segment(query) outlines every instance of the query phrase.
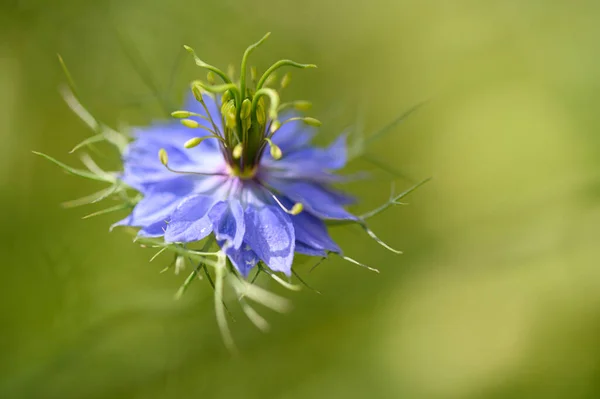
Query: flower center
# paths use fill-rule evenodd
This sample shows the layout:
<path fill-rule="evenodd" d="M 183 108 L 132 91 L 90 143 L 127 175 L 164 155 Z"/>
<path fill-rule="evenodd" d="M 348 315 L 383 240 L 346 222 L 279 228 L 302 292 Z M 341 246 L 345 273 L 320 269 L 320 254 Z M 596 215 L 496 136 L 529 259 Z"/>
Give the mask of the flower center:
<path fill-rule="evenodd" d="M 254 178 L 256 176 L 258 168 L 256 166 L 250 168 L 240 169 L 238 165 L 231 165 L 228 169 L 229 174 L 243 180 L 250 180 Z"/>
<path fill-rule="evenodd" d="M 201 104 L 204 111 L 202 114 L 186 111 L 174 111 L 171 116 L 181 119 L 181 123 L 186 127 L 203 129 L 210 134 L 189 139 L 183 146 L 189 149 L 196 147 L 205 139 L 218 139 L 221 151 L 230 169 L 229 174 L 245 180 L 254 178 L 264 151 L 268 148 L 272 158 L 277 160 L 283 157 L 282 151 L 273 141 L 273 137 L 284 124 L 293 121 L 301 121 L 312 126 L 320 126 L 320 122 L 314 118 L 293 116 L 283 122 L 279 121 L 279 112 L 289 109 L 300 111 L 310 110 L 311 104 L 306 101 L 297 101 L 280 103 L 280 92 L 290 84 L 290 73 L 284 75 L 276 90 L 275 72 L 285 66 L 300 68 L 316 68 L 314 64 L 302 64 L 286 59 L 277 61 L 259 77 L 255 68 L 250 68 L 250 78 L 247 82 L 247 62 L 250 54 L 269 37 L 269 33 L 260 40 L 247 48 L 242 58 L 239 80 L 234 79 L 233 72 L 229 74 L 201 60 L 190 47 L 185 46 L 186 50 L 192 54 L 197 65 L 209 70 L 206 81 L 196 80 L 192 82 L 191 89 L 197 101 Z M 219 111 L 210 113 L 206 103 L 209 99 L 217 105 Z M 160 160 L 167 167 L 168 158 L 165 150 L 161 150 Z M 218 85 L 215 81 L 218 76 L 224 82 Z"/>

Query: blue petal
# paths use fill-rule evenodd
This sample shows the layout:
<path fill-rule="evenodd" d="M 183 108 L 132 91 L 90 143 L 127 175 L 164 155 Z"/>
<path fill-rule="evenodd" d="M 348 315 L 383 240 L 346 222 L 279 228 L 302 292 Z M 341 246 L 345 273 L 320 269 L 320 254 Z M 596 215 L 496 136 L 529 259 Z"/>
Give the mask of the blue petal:
<path fill-rule="evenodd" d="M 138 233 L 138 237 L 151 237 L 151 238 L 163 236 L 168 225 L 166 221 L 162 220 L 161 221 L 151 224 L 141 229 Z"/>
<path fill-rule="evenodd" d="M 338 253 L 342 252 L 339 247 L 331 238 L 328 233 L 326 225 L 323 221 L 307 212 L 302 212 L 297 215 L 290 216 L 295 231 L 296 245 L 299 242 L 317 250 L 329 251 Z M 292 202 L 286 199 L 282 199 L 282 203 L 289 208 L 293 206 Z M 297 245 L 296 251 L 299 252 Z"/>
<path fill-rule="evenodd" d="M 298 241 L 296 241 L 295 245 L 295 249 L 296 253 L 299 253 L 304 255 L 313 256 L 326 257 L 327 253 L 323 250 L 314 248 L 308 245 Z"/>
<path fill-rule="evenodd" d="M 347 157 L 346 142 L 346 135 L 342 135 L 328 148 L 322 148 L 306 147 L 295 151 L 285 152 L 280 160 L 275 160 L 270 157 L 263 158 L 263 166 L 267 169 L 265 173 L 275 178 L 298 179 L 309 180 L 324 183 L 342 182 L 348 180 L 345 177 L 333 174 L 332 171 L 339 169 L 345 166 Z"/>
<path fill-rule="evenodd" d="M 188 138 L 177 139 L 177 135 L 171 136 L 172 131 L 160 131 L 159 139 L 148 133 L 140 133 L 139 138 L 128 146 L 123 156 L 124 172 L 120 178 L 128 185 L 144 193 L 152 184 L 174 178 L 175 174 L 167 169 L 158 159 L 158 152 L 162 147 L 167 151 L 169 158 L 169 165 L 172 169 L 184 171 L 207 173 L 223 173 L 226 169 L 226 163 L 221 153 L 215 148 L 208 147 L 203 144 L 217 139 L 204 140 L 198 147 L 190 150 L 184 150 L 183 145 Z M 189 175 L 186 178 L 195 179 L 204 178 L 197 175 L 193 176 Z M 194 137 L 194 134 L 187 138 Z"/>
<path fill-rule="evenodd" d="M 183 199 L 192 192 L 194 185 L 189 180 L 180 178 L 159 183 L 154 185 L 152 190 L 150 190 L 134 208 L 131 214 L 124 219 L 114 224 L 111 228 L 117 226 L 124 225 L 138 227 L 142 227 L 143 230 L 147 230 L 147 236 L 159 236 L 163 234 L 162 227 L 166 227 L 163 223 L 170 218 L 171 214 Z M 149 227 L 156 223 L 160 223 L 161 229 Z"/>
<path fill-rule="evenodd" d="M 172 214 L 165 233 L 165 241 L 172 242 L 189 242 L 198 241 L 209 235 L 212 231 L 212 223 L 207 214 L 216 200 L 212 198 L 204 195 L 194 195 L 183 200 Z"/>
<path fill-rule="evenodd" d="M 132 212 L 120 225 L 127 225 L 137 227 L 145 227 L 162 220 L 168 220 L 170 215 L 175 209 L 182 199 L 183 198 L 175 194 L 166 192 L 168 193 L 158 193 L 144 197 L 135 207 Z"/>
<path fill-rule="evenodd" d="M 347 161 L 346 135 L 341 135 L 328 148 L 316 148 L 312 147 L 304 148 L 300 150 L 287 153 L 284 152 L 283 157 L 280 162 L 290 166 L 294 166 L 299 169 L 308 167 L 315 170 L 319 169 L 336 170 L 344 167 Z"/>
<path fill-rule="evenodd" d="M 243 243 L 238 250 L 231 247 L 226 250 L 226 253 L 234 266 L 244 277 L 247 277 L 250 271 L 255 267 L 259 260 L 257 255 L 247 243 Z M 218 244 L 223 247 L 224 243 L 223 241 Z"/>
<path fill-rule="evenodd" d="M 265 206 L 260 208 L 250 207 L 246 210 L 245 216 L 247 228 L 247 233 L 244 239 L 251 247 L 256 254 L 274 271 L 280 271 L 289 276 L 291 273 L 291 267 L 294 255 L 295 241 L 295 235 L 293 225 L 288 215 L 276 206 Z"/>
<path fill-rule="evenodd" d="M 292 200 L 303 204 L 306 210 L 315 215 L 321 218 L 330 219 L 357 220 L 357 217 L 345 210 L 343 206 L 346 202 L 344 197 L 337 193 L 318 184 L 300 181 L 289 181 L 281 179 L 269 179 L 268 184 L 275 189 Z"/>
<path fill-rule="evenodd" d="M 292 121 L 282 125 L 273 136 L 272 139 L 275 144 L 280 147 L 284 154 L 292 150 L 304 147 L 308 145 L 316 133 L 315 129 L 307 125 L 301 121 Z M 282 122 L 291 117 L 298 116 L 298 113 L 285 113 L 279 117 Z"/>
<path fill-rule="evenodd" d="M 239 249 L 242 243 L 244 237 L 245 229 L 244 211 L 239 201 L 235 199 L 223 201 L 216 203 L 209 212 L 208 215 L 212 223 L 216 239 L 220 241 L 230 242 L 234 249 Z"/>

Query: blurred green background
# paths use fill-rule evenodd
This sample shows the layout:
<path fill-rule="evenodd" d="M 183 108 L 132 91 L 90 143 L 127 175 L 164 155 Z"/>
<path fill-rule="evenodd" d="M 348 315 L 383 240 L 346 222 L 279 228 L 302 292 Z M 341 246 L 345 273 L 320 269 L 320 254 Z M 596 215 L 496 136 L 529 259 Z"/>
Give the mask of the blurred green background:
<path fill-rule="evenodd" d="M 600 398 L 600 243 L 600 5 L 597 1 L 479 0 L 266 1 L 163 1 L 3 0 L 0 7 L 0 152 L 0 398 L 416 398 Z M 399 189 L 430 175 L 434 179 L 409 197 L 410 206 L 397 207 L 371 220 L 373 230 L 405 255 L 391 255 L 354 227 L 331 230 L 348 255 L 381 269 L 379 276 L 334 258 L 308 274 L 311 262 L 297 266 L 303 277 L 322 292 L 284 293 L 294 301 L 294 311 L 284 316 L 264 311 L 273 328 L 269 334 L 260 333 L 242 316 L 231 327 L 242 354 L 235 358 L 224 349 L 215 320 L 211 290 L 206 281 L 194 283 L 180 302 L 172 296 L 185 277 L 158 273 L 169 261 L 168 255 L 148 264 L 152 251 L 137 247 L 123 231 L 108 232 L 108 226 L 123 215 L 112 214 L 81 222 L 80 218 L 98 208 L 64 210 L 59 203 L 101 189 L 100 185 L 67 175 L 29 151 L 41 150 L 75 166 L 81 163 L 67 151 L 91 132 L 63 103 L 57 89 L 65 80 L 55 56 L 60 52 L 70 68 L 86 105 L 111 126 L 144 124 L 162 116 L 156 93 L 177 108 L 190 79 L 205 76 L 180 49 L 182 44 L 192 45 L 205 60 L 222 67 L 239 61 L 244 48 L 270 30 L 274 35 L 252 58 L 259 69 L 282 57 L 318 64 L 319 70 L 295 71 L 288 98 L 307 98 L 315 102 L 314 115 L 324 121 L 320 141 L 326 143 L 351 124 L 372 133 L 418 102 L 429 99 L 428 104 L 367 150 L 372 157 L 409 177 L 395 179 Z M 350 169 L 370 170 L 372 178 L 348 188 L 364 200 L 354 210 L 365 211 L 387 199 L 392 175 L 359 160 Z M 105 167 L 118 167 L 116 158 L 98 159 Z"/>

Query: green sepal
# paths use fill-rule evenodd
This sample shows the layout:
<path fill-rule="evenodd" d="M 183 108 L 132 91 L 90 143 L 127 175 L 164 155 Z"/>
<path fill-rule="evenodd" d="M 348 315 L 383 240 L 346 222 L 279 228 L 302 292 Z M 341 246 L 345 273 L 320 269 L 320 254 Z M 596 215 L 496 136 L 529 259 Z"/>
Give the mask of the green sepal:
<path fill-rule="evenodd" d="M 31 151 L 35 154 L 43 157 L 57 165 L 67 172 L 74 175 L 85 178 L 93 180 L 111 183 L 115 183 L 117 178 L 108 178 L 108 175 L 103 176 L 83 170 L 73 168 L 43 153 L 35 151 Z"/>

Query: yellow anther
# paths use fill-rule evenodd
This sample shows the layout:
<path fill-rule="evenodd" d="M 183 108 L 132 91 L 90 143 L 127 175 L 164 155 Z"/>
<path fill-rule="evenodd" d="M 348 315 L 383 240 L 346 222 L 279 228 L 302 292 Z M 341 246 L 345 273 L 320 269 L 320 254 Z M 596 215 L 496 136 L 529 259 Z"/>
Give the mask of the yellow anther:
<path fill-rule="evenodd" d="M 293 105 L 296 110 L 303 111 L 307 111 L 311 109 L 312 107 L 312 103 L 308 101 L 305 101 L 301 100 L 299 101 L 295 101 L 293 104 Z"/>
<path fill-rule="evenodd" d="M 167 166 L 168 162 L 168 155 L 165 149 L 163 148 L 161 148 L 158 154 L 160 162 L 165 166 Z"/>
<path fill-rule="evenodd" d="M 281 89 L 284 89 L 289 86 L 289 85 L 291 81 L 291 75 L 288 71 L 283 77 L 280 84 Z"/>
<path fill-rule="evenodd" d="M 295 203 L 292 208 L 290 212 L 290 214 L 295 215 L 297 215 L 303 211 L 303 204 L 301 203 Z"/>
<path fill-rule="evenodd" d="M 189 128 L 197 128 L 201 125 L 196 121 L 191 119 L 183 119 L 179 122 L 183 125 Z"/>
<path fill-rule="evenodd" d="M 239 159 L 242 155 L 243 151 L 243 147 L 242 143 L 238 143 L 234 148 L 232 152 L 234 159 Z"/>
<path fill-rule="evenodd" d="M 303 119 L 304 123 L 311 126 L 318 127 L 322 125 L 322 123 L 318 120 L 314 118 L 308 117 L 304 118 Z"/>
<path fill-rule="evenodd" d="M 278 120 L 273 120 L 273 123 L 272 121 L 270 129 L 271 133 L 272 133 L 276 132 L 280 127 L 281 126 L 281 122 Z"/>
<path fill-rule="evenodd" d="M 195 147 L 199 145 L 206 137 L 195 137 L 190 139 L 184 143 L 184 147 L 187 149 L 190 149 Z"/>
<path fill-rule="evenodd" d="M 191 112 L 182 110 L 178 110 L 171 113 L 171 116 L 175 118 L 181 119 L 182 118 L 187 118 L 191 116 Z"/>

